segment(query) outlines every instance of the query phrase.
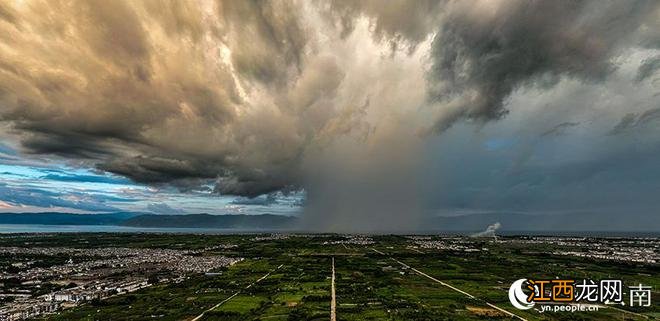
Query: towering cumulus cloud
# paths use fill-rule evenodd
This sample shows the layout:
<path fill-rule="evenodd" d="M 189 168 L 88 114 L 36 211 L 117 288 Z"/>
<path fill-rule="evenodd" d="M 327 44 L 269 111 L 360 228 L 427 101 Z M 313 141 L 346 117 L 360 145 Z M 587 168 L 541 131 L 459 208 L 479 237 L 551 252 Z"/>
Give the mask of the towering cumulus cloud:
<path fill-rule="evenodd" d="M 502 118 L 507 112 L 507 99 L 517 90 L 527 88 L 552 88 L 560 79 L 569 78 L 584 82 L 603 82 L 617 67 L 617 59 L 634 48 L 660 49 L 660 3 L 656 1 L 438 1 L 210 1 L 117 1 L 13 0 L 0 2 L 0 135 L 18 142 L 26 154 L 55 156 L 127 177 L 140 183 L 173 185 L 184 191 L 209 187 L 218 194 L 253 197 L 272 192 L 306 189 L 308 198 L 303 221 L 311 228 L 339 230 L 415 229 L 421 220 L 426 174 L 421 172 L 429 136 L 441 133 L 462 119 L 483 122 Z M 647 58 L 636 81 L 653 80 L 653 58 Z"/>

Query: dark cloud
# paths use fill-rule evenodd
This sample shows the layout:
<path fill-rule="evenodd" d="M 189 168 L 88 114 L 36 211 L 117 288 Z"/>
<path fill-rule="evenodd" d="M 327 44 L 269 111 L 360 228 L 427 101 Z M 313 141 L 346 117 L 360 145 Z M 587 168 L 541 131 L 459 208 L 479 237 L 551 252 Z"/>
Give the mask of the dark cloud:
<path fill-rule="evenodd" d="M 660 120 L 660 107 L 656 108 L 650 109 L 642 113 L 639 117 L 636 124 L 638 126 L 643 126 Z"/>
<path fill-rule="evenodd" d="M 68 174 L 49 174 L 44 176 L 40 177 L 40 179 L 66 182 L 82 182 L 95 183 L 118 184 L 127 184 L 131 182 L 126 179 L 118 177 L 114 177 L 97 175 L 90 175 Z"/>
<path fill-rule="evenodd" d="M 434 131 L 441 132 L 460 119 L 483 121 L 500 119 L 507 113 L 506 100 L 513 91 L 524 86 L 550 86 L 562 75 L 588 81 L 600 81 L 617 66 L 611 60 L 631 45 L 632 36 L 650 20 L 655 19 L 660 4 L 654 1 L 636 1 L 623 3 L 614 1 L 502 1 L 483 2 L 476 4 L 469 2 L 455 2 L 451 5 L 434 40 L 432 52 L 433 64 L 430 76 L 431 83 L 430 96 L 432 100 L 448 103 L 452 106 L 449 111 L 440 115 L 433 127 Z"/>
<path fill-rule="evenodd" d="M 517 88 L 528 85 L 546 86 L 564 75 L 586 80 L 600 80 L 616 67 L 610 60 L 623 48 L 653 33 L 636 34 L 657 10 L 657 2 L 637 1 L 629 3 L 590 1 L 524 1 L 492 2 L 396 1 L 383 5 L 378 1 L 340 1 L 304 4 L 294 1 L 220 1 L 209 3 L 170 1 L 122 1 L 98 2 L 42 2 L 29 6 L 1 5 L 0 35 L 6 45 L 0 52 L 0 120 L 10 125 L 27 153 L 54 155 L 83 160 L 100 168 L 146 184 L 174 184 L 189 191 L 195 185 L 215 180 L 217 193 L 253 196 L 302 185 L 301 164 L 311 151 L 360 130 L 367 139 L 377 126 L 369 123 L 402 116 L 400 96 L 409 96 L 410 87 L 401 87 L 401 75 L 392 72 L 374 76 L 354 70 L 369 64 L 353 61 L 360 56 L 360 47 L 327 45 L 334 37 L 359 44 L 366 42 L 356 30 L 366 18 L 370 35 L 377 43 L 392 42 L 392 48 L 407 47 L 408 64 L 422 71 L 425 63 L 414 55 L 420 44 L 434 34 L 428 87 L 431 100 L 448 104 L 440 110 L 434 127 L 437 132 L 462 118 L 486 121 L 504 116 L 506 98 Z M 360 104 L 373 94 L 391 96 L 391 102 Z M 304 13 L 316 11 L 337 31 Z M 412 126 L 421 127 L 424 121 L 413 120 Z"/>
<path fill-rule="evenodd" d="M 515 102 L 519 114 L 536 113 L 543 117 L 523 120 L 519 138 L 506 147 L 489 151 L 501 155 L 521 144 L 520 156 L 496 164 L 519 173 L 540 161 L 537 151 L 568 136 L 591 131 L 592 119 L 614 119 L 630 112 L 613 131 L 614 135 L 634 127 L 652 129 L 658 116 L 643 99 L 653 82 L 629 80 L 650 78 L 656 68 L 654 60 L 641 61 L 660 45 L 660 4 L 656 1 L 440 1 L 277 1 L 225 1 L 203 2 L 164 0 L 86 2 L 33 0 L 28 6 L 9 1 L 0 4 L 0 133 L 27 158 L 62 158 L 81 166 L 114 173 L 144 184 L 243 196 L 238 202 L 257 202 L 277 191 L 306 190 L 305 215 L 310 226 L 364 229 L 416 228 L 425 201 L 429 174 L 419 169 L 436 148 L 428 142 L 436 138 L 419 132 L 443 132 L 461 120 L 475 121 L 484 131 L 486 122 L 503 118 Z M 534 176 L 510 189 L 513 196 L 551 178 Z M 493 174 L 475 169 L 463 175 L 478 180 Z M 90 180 L 57 173 L 47 173 L 54 180 Z M 576 177 L 591 170 L 577 166 L 579 172 L 561 169 Z M 567 130 L 577 126 L 576 119 L 583 120 L 584 131 Z M 473 195 L 456 196 L 466 204 Z M 546 100 L 542 111 L 537 110 L 539 100 Z"/>
<path fill-rule="evenodd" d="M 617 135 L 621 133 L 634 126 L 635 126 L 635 123 L 637 115 L 634 113 L 629 113 L 622 117 L 622 118 L 614 127 L 608 134 L 611 135 Z"/>
<path fill-rule="evenodd" d="M 660 56 L 654 56 L 656 57 L 649 58 L 643 61 L 638 70 L 635 80 L 639 82 L 644 80 L 654 75 L 657 70 L 660 69 Z"/>
<path fill-rule="evenodd" d="M 577 122 L 563 122 L 542 133 L 540 136 L 542 137 L 551 136 L 563 135 L 568 128 L 574 127 L 579 125 L 581 123 Z"/>
<path fill-rule="evenodd" d="M 643 218 L 660 205 L 655 194 L 660 192 L 657 182 L 660 177 L 656 159 L 660 156 L 657 139 L 642 145 L 625 140 L 618 141 L 602 136 L 585 137 L 581 135 L 572 135 L 546 141 L 534 151 L 533 160 L 523 165 L 514 174 L 506 167 L 524 145 L 495 153 L 485 150 L 465 137 L 447 142 L 437 152 L 436 161 L 438 168 L 429 171 L 429 182 L 433 182 L 429 189 L 434 190 L 434 197 L 427 198 L 428 208 L 443 209 L 447 215 L 455 215 L 461 211 L 499 211 L 512 212 L 517 211 L 536 214 L 545 214 L 557 211 L 589 210 L 625 216 L 635 213 L 634 221 L 643 222 Z M 441 153 L 450 148 L 454 153 Z M 568 140 L 575 145 L 567 144 Z"/>
<path fill-rule="evenodd" d="M 272 193 L 278 191 L 294 188 L 291 184 L 290 177 L 265 177 L 263 173 L 257 173 L 250 175 L 236 176 L 232 175 L 227 177 L 222 177 L 218 179 L 214 191 L 221 194 L 230 195 L 242 195 L 251 198 L 256 197 L 260 195 Z"/>
<path fill-rule="evenodd" d="M 652 124 L 657 121 L 660 121 L 660 108 L 653 108 L 648 110 L 647 110 L 640 114 L 633 113 L 629 113 L 624 116 L 608 133 L 608 135 L 616 135 L 621 134 L 630 130 L 634 128 L 641 128 Z"/>
<path fill-rule="evenodd" d="M 1 14 L 9 23 L 0 24 L 0 36 L 7 45 L 0 52 L 0 121 L 9 124 L 13 135 L 19 137 L 23 152 L 83 160 L 103 170 L 126 176 L 140 183 L 173 184 L 188 191 L 196 184 L 217 181 L 216 192 L 252 196 L 282 189 L 297 183 L 295 172 L 305 147 L 335 114 L 328 106 L 343 78 L 343 72 L 332 55 L 318 56 L 309 43 L 314 36 L 303 22 L 302 5 L 294 1 L 225 1 L 209 2 L 151 1 L 135 2 L 118 0 L 109 2 L 44 2 L 20 8 L 3 4 Z"/>
<path fill-rule="evenodd" d="M 186 179 L 213 179 L 221 173 L 223 167 L 210 163 L 199 162 L 195 160 L 182 160 L 159 157 L 155 157 L 135 156 L 137 157 L 126 159 L 117 159 L 104 164 L 99 165 L 99 169 L 129 177 L 137 182 L 144 183 L 163 183 Z"/>

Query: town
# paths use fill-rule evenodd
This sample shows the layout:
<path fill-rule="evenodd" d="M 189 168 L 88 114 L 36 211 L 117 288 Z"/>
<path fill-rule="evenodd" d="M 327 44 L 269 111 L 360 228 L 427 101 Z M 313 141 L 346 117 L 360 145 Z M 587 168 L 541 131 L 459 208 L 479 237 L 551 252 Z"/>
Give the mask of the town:
<path fill-rule="evenodd" d="M 190 274 L 211 272 L 238 262 L 242 258 L 232 258 L 216 255 L 205 255 L 205 253 L 218 247 L 198 250 L 147 249 L 129 248 L 99 248 L 89 249 L 58 247 L 0 247 L 0 254 L 14 258 L 8 269 L 0 273 L 3 305 L 0 309 L 0 320 L 21 320 L 56 311 L 63 308 L 70 308 L 83 303 L 132 292 L 157 283 L 180 282 Z M 33 257 L 66 258 L 66 263 L 43 267 L 43 261 L 34 260 Z M 231 246 L 224 245 L 219 247 L 226 248 Z"/>

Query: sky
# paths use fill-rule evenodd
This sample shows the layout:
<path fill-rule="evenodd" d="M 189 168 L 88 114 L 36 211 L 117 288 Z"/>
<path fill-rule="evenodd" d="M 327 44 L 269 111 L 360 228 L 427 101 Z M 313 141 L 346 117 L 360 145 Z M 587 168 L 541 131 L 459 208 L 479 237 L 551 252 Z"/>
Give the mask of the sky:
<path fill-rule="evenodd" d="M 429 217 L 501 212 L 540 215 L 583 213 L 629 216 L 631 220 L 659 222 L 660 201 L 660 11 L 659 1 L 497 1 L 370 1 L 50 1 L 13 0 L 0 2 L 0 212 L 58 211 L 88 213 L 134 211 L 164 214 L 208 213 L 217 214 L 279 214 L 300 216 L 308 227 L 319 229 L 416 229 Z"/>
<path fill-rule="evenodd" d="M 181 214 L 200 213 L 223 214 L 270 214 L 297 215 L 305 195 L 301 192 L 293 192 L 286 195 L 277 192 L 253 198 L 239 197 L 223 197 L 212 192 L 212 186 L 203 186 L 185 193 L 168 186 L 152 186 L 136 183 L 125 177 L 65 162 L 57 159 L 26 157 L 20 155 L 10 146 L 0 144 L 0 174 L 3 178 L 0 182 L 0 213 L 47 212 L 84 213 L 133 212 L 160 214 Z"/>

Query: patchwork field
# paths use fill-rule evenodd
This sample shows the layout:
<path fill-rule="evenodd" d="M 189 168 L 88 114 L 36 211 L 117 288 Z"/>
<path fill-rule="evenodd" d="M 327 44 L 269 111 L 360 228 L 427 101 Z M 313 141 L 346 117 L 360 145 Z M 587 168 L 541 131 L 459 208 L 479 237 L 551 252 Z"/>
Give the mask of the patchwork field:
<path fill-rule="evenodd" d="M 564 255 L 557 251 L 567 249 L 567 245 L 552 241 L 529 242 L 524 238 L 510 237 L 497 240 L 425 236 L 279 235 L 237 235 L 52 234 L 9 236 L 0 237 L 0 247 L 57 247 L 73 243 L 82 248 L 112 247 L 196 250 L 196 256 L 220 255 L 240 259 L 237 263 L 205 273 L 189 274 L 175 282 L 164 280 L 134 292 L 76 304 L 52 314 L 47 314 L 34 318 L 42 320 L 327 320 L 331 318 L 332 259 L 335 263 L 336 320 L 482 320 L 486 319 L 519 320 L 643 320 L 657 318 L 660 312 L 657 302 L 660 283 L 660 268 L 656 263 L 631 262 Z M 651 286 L 653 303 L 651 307 L 601 306 L 598 311 L 580 312 L 540 312 L 538 308 L 520 311 L 510 304 L 507 294 L 511 282 L 520 278 L 588 278 L 592 279 L 619 278 L 627 285 L 643 284 Z M 43 259 L 56 267 L 60 262 L 52 257 Z M 2 262 L 16 261 L 17 257 L 7 257 Z M 636 244 L 633 239 L 624 244 Z"/>

